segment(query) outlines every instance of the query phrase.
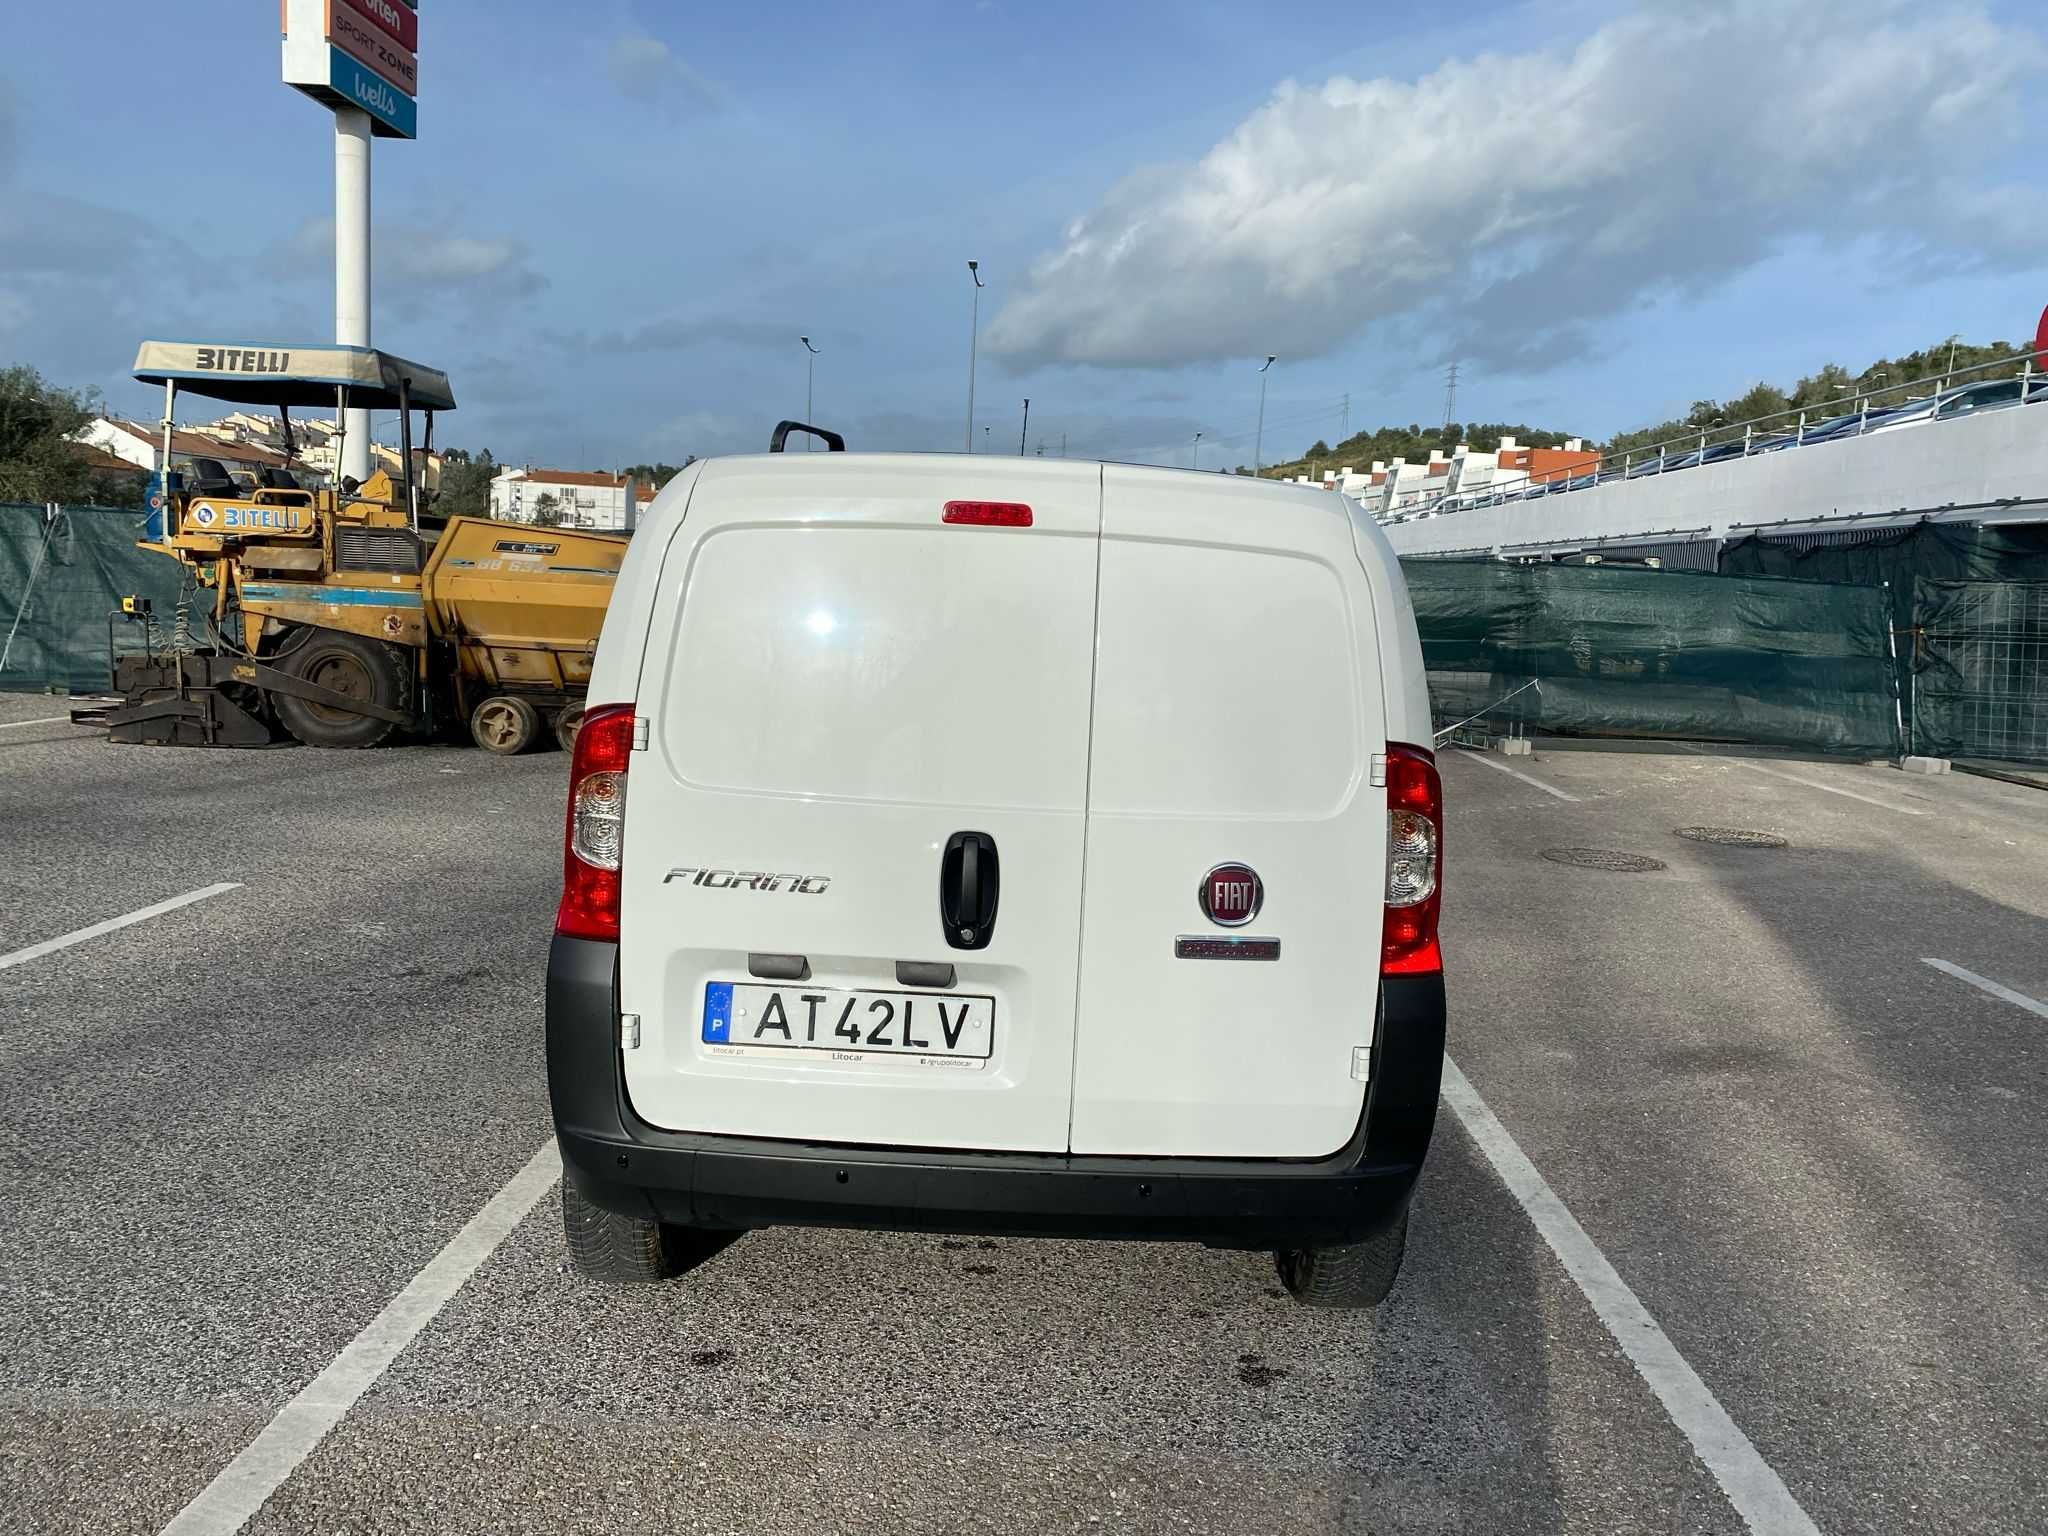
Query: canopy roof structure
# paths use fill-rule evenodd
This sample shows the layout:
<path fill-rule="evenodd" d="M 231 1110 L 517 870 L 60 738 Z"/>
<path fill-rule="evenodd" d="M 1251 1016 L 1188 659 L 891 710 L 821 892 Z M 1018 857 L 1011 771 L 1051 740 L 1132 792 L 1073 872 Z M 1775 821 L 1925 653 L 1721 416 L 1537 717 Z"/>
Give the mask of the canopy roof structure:
<path fill-rule="evenodd" d="M 310 345 L 266 344 L 229 345 L 146 340 L 138 350 L 133 377 L 146 384 L 176 383 L 178 390 L 238 404 L 334 408 L 337 388 L 346 389 L 350 408 L 399 409 L 402 382 L 412 408 L 443 412 L 457 408 L 445 373 L 375 349 L 326 343 Z"/>

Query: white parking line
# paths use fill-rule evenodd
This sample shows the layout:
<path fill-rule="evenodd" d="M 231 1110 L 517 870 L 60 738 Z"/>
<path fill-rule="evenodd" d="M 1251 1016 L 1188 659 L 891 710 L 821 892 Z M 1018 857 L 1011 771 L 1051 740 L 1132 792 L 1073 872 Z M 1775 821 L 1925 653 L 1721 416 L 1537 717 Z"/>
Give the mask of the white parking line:
<path fill-rule="evenodd" d="M 1570 794 L 1497 761 L 1481 752 L 1470 749 L 1461 749 L 1463 755 L 1506 774 L 1566 802 L 1580 803 L 1580 797 Z"/>
<path fill-rule="evenodd" d="M 224 882 L 205 887 L 4 955 L 0 955 L 0 970 L 11 968 L 97 937 L 241 887 L 240 882 Z"/>
<path fill-rule="evenodd" d="M 1781 1480 L 1685 1360 L 1448 1055 L 1444 1061 L 1443 1096 L 1539 1232 L 1753 1533 L 1759 1536 L 1819 1536 L 1818 1529 Z"/>
<path fill-rule="evenodd" d="M 1943 959 L 1923 957 L 1923 963 L 1965 982 L 1993 996 L 2044 1018 L 2048 1018 L 2048 1005 Z"/>
<path fill-rule="evenodd" d="M 560 1160 L 551 1137 L 381 1312 L 343 1350 L 340 1355 L 277 1412 L 269 1423 L 162 1531 L 161 1536 L 234 1536 L 294 1471 L 515 1228 L 560 1176 Z"/>
<path fill-rule="evenodd" d="M 0 729 L 18 728 L 55 723 L 69 723 L 69 715 L 58 717 L 41 717 L 33 719 L 0 723 Z"/>
<path fill-rule="evenodd" d="M 1902 814 L 1917 816 L 1925 814 L 1923 810 L 1902 807 L 1884 800 L 1749 761 L 1737 759 L 1738 765 L 1808 787 Z"/>

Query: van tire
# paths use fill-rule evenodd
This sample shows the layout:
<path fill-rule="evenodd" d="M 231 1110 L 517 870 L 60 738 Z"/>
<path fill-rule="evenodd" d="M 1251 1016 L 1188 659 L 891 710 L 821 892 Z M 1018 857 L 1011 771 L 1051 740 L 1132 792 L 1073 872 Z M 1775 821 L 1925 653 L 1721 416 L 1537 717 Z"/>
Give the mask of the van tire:
<path fill-rule="evenodd" d="M 1375 1307 L 1387 1298 L 1399 1273 L 1405 1249 L 1408 1215 L 1405 1208 L 1396 1223 L 1362 1243 L 1277 1252 L 1275 1261 L 1284 1287 L 1299 1302 L 1306 1306 L 1355 1309 Z"/>
<path fill-rule="evenodd" d="M 650 1284 L 673 1278 L 687 1268 L 685 1233 L 675 1226 L 604 1209 L 586 1199 L 567 1178 L 560 1187 L 565 1241 L 574 1267 L 587 1278 L 610 1284 Z"/>
<path fill-rule="evenodd" d="M 310 638 L 295 645 L 281 665 L 294 677 L 325 686 L 386 709 L 407 709 L 410 690 L 408 654 L 376 640 L 344 631 L 313 629 Z M 296 739 L 307 746 L 340 749 L 360 749 L 378 746 L 398 728 L 394 723 L 365 715 L 358 715 L 276 691 L 270 698 L 280 723 Z"/>

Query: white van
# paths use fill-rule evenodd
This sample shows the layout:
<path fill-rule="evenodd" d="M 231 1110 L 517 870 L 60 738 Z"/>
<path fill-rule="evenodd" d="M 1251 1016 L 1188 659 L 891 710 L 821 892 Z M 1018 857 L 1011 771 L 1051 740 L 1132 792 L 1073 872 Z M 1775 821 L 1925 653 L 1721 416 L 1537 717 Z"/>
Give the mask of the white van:
<path fill-rule="evenodd" d="M 630 547 L 603 629 L 572 772 L 565 883 L 547 984 L 547 1044 L 569 1250 L 585 1273 L 613 1280 L 658 1280 L 739 1231 L 779 1223 L 980 1234 L 1172 1239 L 1277 1251 L 1283 1282 L 1306 1303 L 1370 1306 L 1392 1286 L 1437 1098 L 1446 1011 L 1437 936 L 1442 815 L 1420 643 L 1398 563 L 1373 522 L 1337 493 L 1218 475 L 1039 458 L 827 453 L 705 460 L 666 486 Z"/>

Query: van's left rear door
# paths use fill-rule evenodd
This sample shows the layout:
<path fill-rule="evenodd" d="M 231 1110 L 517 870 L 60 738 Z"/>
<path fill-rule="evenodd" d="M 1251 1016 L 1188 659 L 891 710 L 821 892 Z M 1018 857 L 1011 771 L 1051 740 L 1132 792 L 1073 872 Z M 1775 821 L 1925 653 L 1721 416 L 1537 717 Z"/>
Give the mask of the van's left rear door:
<path fill-rule="evenodd" d="M 636 707 L 648 722 L 648 746 L 631 757 L 622 877 L 621 1009 L 640 1018 L 640 1045 L 622 1054 L 626 1087 L 636 1113 L 658 1127 L 715 1134 L 868 1145 L 1045 1152 L 1066 1150 L 1071 1088 L 1100 492 L 1099 470 L 1035 461 L 802 454 L 713 462 L 702 473 L 660 573 Z M 951 837 L 979 833 L 993 843 L 999 875 L 997 914 L 986 948 L 950 947 L 941 918 L 942 860 Z M 1029 503 L 1029 528 L 946 525 L 948 500 Z M 898 962 L 953 966 L 954 983 L 905 981 Z M 798 981 L 778 983 L 771 956 L 802 965 Z"/>

